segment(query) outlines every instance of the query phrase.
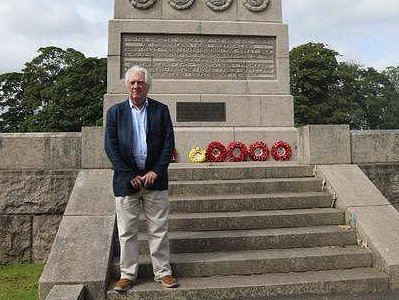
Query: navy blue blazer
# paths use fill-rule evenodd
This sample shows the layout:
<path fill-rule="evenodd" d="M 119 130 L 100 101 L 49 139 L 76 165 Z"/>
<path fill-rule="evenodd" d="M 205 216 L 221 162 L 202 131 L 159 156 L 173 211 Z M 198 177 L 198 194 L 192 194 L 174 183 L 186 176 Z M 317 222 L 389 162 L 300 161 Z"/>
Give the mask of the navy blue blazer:
<path fill-rule="evenodd" d="M 133 137 L 132 128 L 133 124 L 131 110 L 128 99 L 111 107 L 107 112 L 105 132 L 105 151 L 112 164 L 114 172 L 113 181 L 113 190 L 115 196 L 124 196 L 131 195 L 139 191 L 131 185 L 130 180 L 138 175 L 142 176 L 149 171 L 153 171 L 158 174 L 158 178 L 149 189 L 154 190 L 164 190 L 168 189 L 168 173 L 167 169 L 170 162 L 174 145 L 174 136 L 173 127 L 169 111 L 167 106 L 153 99 L 148 98 L 147 115 L 147 157 L 145 165 L 145 170 L 139 170 L 132 155 L 132 148 Z"/>

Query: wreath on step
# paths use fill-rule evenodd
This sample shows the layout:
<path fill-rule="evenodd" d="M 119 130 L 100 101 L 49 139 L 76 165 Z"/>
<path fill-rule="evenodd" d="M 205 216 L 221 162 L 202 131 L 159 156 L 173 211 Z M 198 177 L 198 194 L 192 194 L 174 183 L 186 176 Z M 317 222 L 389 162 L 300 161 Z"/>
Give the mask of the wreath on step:
<path fill-rule="evenodd" d="M 246 158 L 247 154 L 247 148 L 244 143 L 240 142 L 233 141 L 232 143 L 231 141 L 227 147 L 227 156 L 228 160 L 234 162 L 238 162 L 242 161 Z"/>
<path fill-rule="evenodd" d="M 273 144 L 271 151 L 273 157 L 275 161 L 279 160 L 284 161 L 289 160 L 292 154 L 292 150 L 289 144 L 284 141 L 278 141 Z"/>
<path fill-rule="evenodd" d="M 226 149 L 224 145 L 221 142 L 217 141 L 213 141 L 207 146 L 206 151 L 206 157 L 207 161 L 212 162 L 221 162 L 225 160 L 227 155 Z"/>
<path fill-rule="evenodd" d="M 249 146 L 248 150 L 248 154 L 251 160 L 254 161 L 265 161 L 268 157 L 270 152 L 267 146 L 264 142 L 260 141 L 256 141 Z"/>
<path fill-rule="evenodd" d="M 188 156 L 191 163 L 200 163 L 205 161 L 206 157 L 206 153 L 204 149 L 201 147 L 197 146 L 193 148 L 190 151 Z"/>

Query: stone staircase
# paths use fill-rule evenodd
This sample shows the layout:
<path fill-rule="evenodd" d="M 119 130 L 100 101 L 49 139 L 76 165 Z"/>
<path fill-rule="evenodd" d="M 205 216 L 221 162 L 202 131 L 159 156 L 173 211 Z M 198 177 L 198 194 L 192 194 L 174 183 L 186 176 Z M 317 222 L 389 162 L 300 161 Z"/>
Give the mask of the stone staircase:
<path fill-rule="evenodd" d="M 271 297 L 309 294 L 354 293 L 383 291 L 388 289 L 388 275 L 373 268 L 373 259 L 370 251 L 357 245 L 356 231 L 344 224 L 344 213 L 331 207 L 332 197 L 322 189 L 322 182 L 313 177 L 313 167 L 290 164 L 236 163 L 235 164 L 199 165 L 175 164 L 171 166 L 170 175 L 171 214 L 169 227 L 170 231 L 171 262 L 174 273 L 179 279 L 180 285 L 179 289 L 165 289 L 153 282 L 146 237 L 144 233 L 139 236 L 141 259 L 138 282 L 129 294 L 122 295 L 112 291 L 112 280 L 106 299 L 150 299 L 154 300 L 201 299 L 213 300 L 228 299 L 267 299 Z M 146 231 L 143 219 L 140 224 L 141 233 Z M 116 269 L 113 275 L 114 280 L 119 276 Z M 114 259 L 114 266 L 117 266 L 117 252 Z"/>

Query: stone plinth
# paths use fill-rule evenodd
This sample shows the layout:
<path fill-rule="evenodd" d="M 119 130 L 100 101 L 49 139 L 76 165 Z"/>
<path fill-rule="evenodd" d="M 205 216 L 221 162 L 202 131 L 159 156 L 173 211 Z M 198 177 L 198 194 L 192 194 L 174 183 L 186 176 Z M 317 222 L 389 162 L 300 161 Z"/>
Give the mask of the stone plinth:
<path fill-rule="evenodd" d="M 149 96 L 168 105 L 176 132 L 176 149 L 185 155 L 196 145 L 200 144 L 204 146 L 213 140 L 223 140 L 229 142 L 235 139 L 237 128 L 256 128 L 252 137 L 249 129 L 245 132 L 245 139 L 252 140 L 259 136 L 267 138 L 266 143 L 271 143 L 268 129 L 277 128 L 285 128 L 276 135 L 280 141 L 286 139 L 285 132 L 294 128 L 293 99 L 290 95 L 289 74 L 289 58 L 288 27 L 282 23 L 281 0 L 248 1 L 244 0 L 209 1 L 195 0 L 180 1 L 134 0 L 115 0 L 115 10 L 114 19 L 109 22 L 108 73 L 107 93 L 104 99 L 104 118 L 109 107 L 126 99 L 123 79 L 125 71 L 132 65 L 140 65 L 148 69 L 153 77 L 153 84 Z M 296 145 L 297 141 L 289 136 L 290 143 Z M 84 164 L 92 165 L 84 156 Z M 259 134 L 259 130 L 267 130 L 264 134 Z"/>
<path fill-rule="evenodd" d="M 153 76 L 153 86 L 149 96 L 164 102 L 169 106 L 175 127 L 257 127 L 293 127 L 293 100 L 289 93 L 288 27 L 282 23 L 281 0 L 249 1 L 228 0 L 224 1 L 154 1 L 116 0 L 114 19 L 109 22 L 108 76 L 107 94 L 104 103 L 104 113 L 113 104 L 124 99 L 125 88 L 122 79 L 127 68 L 135 64 L 141 65 L 147 68 Z M 177 117 L 185 112 L 179 110 L 187 102 L 206 103 L 219 103 L 224 111 L 219 113 L 226 116 L 221 118 L 208 118 L 215 112 L 207 111 L 206 105 L 197 105 L 197 118 L 190 119 Z"/>
<path fill-rule="evenodd" d="M 261 140 L 265 142 L 269 149 L 276 141 L 285 140 L 291 146 L 293 153 L 290 161 L 297 161 L 297 130 L 292 127 L 221 127 L 175 127 L 175 132 L 176 148 L 178 155 L 178 162 L 182 163 L 189 162 L 188 154 L 193 147 L 198 146 L 205 148 L 210 143 L 215 140 L 221 141 L 226 146 L 232 141 L 240 141 L 244 143 L 248 146 L 255 141 Z M 83 135 L 82 162 L 83 168 L 97 169 L 110 168 L 112 167 L 104 151 L 103 146 L 104 128 L 98 127 L 83 128 Z M 274 160 L 270 155 L 267 161 L 271 162 Z"/>
<path fill-rule="evenodd" d="M 154 76 L 152 94 L 212 94 L 259 95 L 289 94 L 288 37 L 288 29 L 286 25 L 277 23 L 232 22 L 192 21 L 172 20 L 168 21 L 156 20 L 111 20 L 109 26 L 108 93 L 114 94 L 126 91 L 121 80 L 125 69 L 133 64 L 140 64 L 146 66 Z M 179 36 L 182 44 L 187 44 L 185 52 L 180 52 L 171 46 L 161 52 L 160 47 L 166 42 L 168 37 L 172 39 Z M 184 66 L 192 60 L 193 69 L 188 74 L 179 61 L 179 55 L 184 55 Z M 193 56 L 192 52 L 202 54 L 200 58 Z M 198 65 L 199 58 L 205 66 Z M 258 65 L 261 70 L 254 70 Z M 198 66 L 204 69 L 199 71 Z M 251 47 L 246 46 L 249 42 Z M 171 59 L 173 63 L 168 64 Z M 227 76 L 226 72 L 232 75 Z"/>
<path fill-rule="evenodd" d="M 291 127 L 294 113 L 292 103 L 293 101 L 292 96 L 282 95 L 230 95 L 226 94 L 214 95 L 204 95 L 184 94 L 180 95 L 172 94 L 152 94 L 150 96 L 168 105 L 171 115 L 172 121 L 175 127 L 230 127 L 235 126 L 246 127 Z M 226 113 L 226 120 L 221 122 L 209 121 L 205 122 L 193 121 L 179 122 L 177 116 L 177 111 L 176 107 L 178 102 L 225 103 Z M 104 104 L 104 121 L 106 118 L 106 111 L 113 105 L 126 99 L 127 95 L 123 94 L 106 94 Z M 83 164 L 87 163 L 86 157 L 82 156 Z"/>

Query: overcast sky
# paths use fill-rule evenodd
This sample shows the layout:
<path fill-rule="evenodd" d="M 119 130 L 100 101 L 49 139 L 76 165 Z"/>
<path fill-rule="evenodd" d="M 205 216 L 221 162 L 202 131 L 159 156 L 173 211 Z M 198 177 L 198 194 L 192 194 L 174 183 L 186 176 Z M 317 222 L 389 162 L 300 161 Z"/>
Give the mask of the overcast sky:
<path fill-rule="evenodd" d="M 303 44 L 310 41 L 326 43 L 330 48 L 342 53 L 341 61 L 355 61 L 363 65 L 383 69 L 389 65 L 399 66 L 399 0 L 283 0 L 283 21 L 289 25 L 291 47 Z M 113 17 L 113 0 L 63 0 L 59 1 L 49 0 L 0 0 L 0 74 L 5 72 L 22 70 L 23 64 L 34 57 L 38 48 L 52 45 L 63 48 L 71 47 L 89 56 L 105 57 L 107 53 L 107 21 Z"/>

